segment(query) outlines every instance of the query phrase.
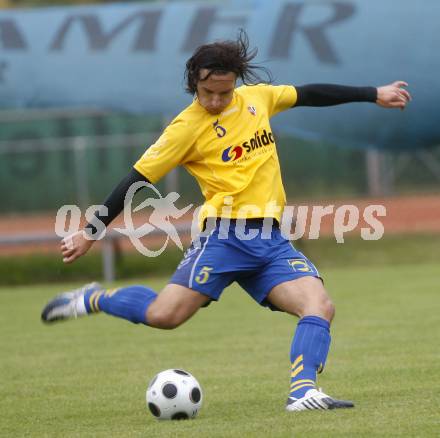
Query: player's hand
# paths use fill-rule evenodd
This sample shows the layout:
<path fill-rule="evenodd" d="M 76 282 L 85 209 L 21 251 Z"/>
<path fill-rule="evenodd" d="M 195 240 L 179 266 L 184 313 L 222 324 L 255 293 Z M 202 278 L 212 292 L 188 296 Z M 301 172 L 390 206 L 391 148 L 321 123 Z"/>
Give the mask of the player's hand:
<path fill-rule="evenodd" d="M 380 106 L 387 108 L 399 108 L 402 110 L 404 110 L 406 106 L 412 99 L 410 93 L 402 87 L 408 87 L 407 83 L 403 81 L 397 81 L 389 85 L 380 87 L 377 90 L 377 99 L 376 103 Z"/>
<path fill-rule="evenodd" d="M 63 263 L 71 263 L 86 253 L 90 248 L 93 245 L 94 241 L 86 238 L 86 234 L 84 230 L 81 230 L 77 232 L 63 238 L 61 244 L 61 250 L 63 258 Z"/>

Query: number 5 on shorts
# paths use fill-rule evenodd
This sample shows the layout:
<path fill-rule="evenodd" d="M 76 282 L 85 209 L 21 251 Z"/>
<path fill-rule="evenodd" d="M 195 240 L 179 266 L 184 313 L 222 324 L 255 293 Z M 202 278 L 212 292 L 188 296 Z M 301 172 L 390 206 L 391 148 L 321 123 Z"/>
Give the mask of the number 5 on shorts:
<path fill-rule="evenodd" d="M 198 275 L 195 278 L 196 282 L 200 284 L 204 284 L 208 281 L 210 273 L 213 269 L 212 267 L 204 266 L 200 271 Z"/>

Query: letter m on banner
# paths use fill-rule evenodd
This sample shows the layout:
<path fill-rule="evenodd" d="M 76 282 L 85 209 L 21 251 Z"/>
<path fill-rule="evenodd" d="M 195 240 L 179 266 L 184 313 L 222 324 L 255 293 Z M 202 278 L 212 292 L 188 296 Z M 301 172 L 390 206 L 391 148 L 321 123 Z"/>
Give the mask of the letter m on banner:
<path fill-rule="evenodd" d="M 51 51 L 59 51 L 63 49 L 68 35 L 72 28 L 77 24 L 84 30 L 90 49 L 96 51 L 108 49 L 113 40 L 125 30 L 132 26 L 137 26 L 137 30 L 132 47 L 132 51 L 153 51 L 155 48 L 155 38 L 162 11 L 158 10 L 156 11 L 143 11 L 135 13 L 128 17 L 108 31 L 104 30 L 98 17 L 94 15 L 75 15 L 67 17 L 56 34 L 50 47 Z"/>

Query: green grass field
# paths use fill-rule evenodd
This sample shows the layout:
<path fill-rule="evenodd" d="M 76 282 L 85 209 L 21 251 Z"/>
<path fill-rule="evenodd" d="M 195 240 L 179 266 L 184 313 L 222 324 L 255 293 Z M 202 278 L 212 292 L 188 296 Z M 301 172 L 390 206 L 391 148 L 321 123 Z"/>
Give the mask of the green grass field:
<path fill-rule="evenodd" d="M 161 331 L 135 325 L 104 315 L 47 327 L 38 320 L 41 308 L 52 295 L 71 285 L 0 288 L 1 372 L 1 404 L 0 437 L 113 437 L 260 437 L 302 437 L 439 436 L 440 426 L 440 322 L 439 264 L 408 265 L 342 269 L 328 269 L 324 274 L 327 286 L 337 306 L 337 314 L 333 329 L 333 342 L 326 370 L 318 382 L 329 395 L 355 400 L 355 410 L 320 412 L 288 413 L 283 410 L 288 388 L 290 340 L 296 323 L 294 318 L 260 308 L 236 286 L 226 290 L 221 301 L 201 311 L 189 322 L 175 331 Z M 197 419 L 177 422 L 158 422 L 148 412 L 145 403 L 145 389 L 150 378 L 157 372 L 172 367 L 187 369 L 197 377 L 204 390 L 204 405 Z M 158 290 L 166 283 L 164 278 L 149 282 Z"/>

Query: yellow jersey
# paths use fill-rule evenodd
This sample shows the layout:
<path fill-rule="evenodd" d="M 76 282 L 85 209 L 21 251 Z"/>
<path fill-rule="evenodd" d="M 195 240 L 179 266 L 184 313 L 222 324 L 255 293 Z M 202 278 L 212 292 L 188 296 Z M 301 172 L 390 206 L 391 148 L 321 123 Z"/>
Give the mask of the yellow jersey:
<path fill-rule="evenodd" d="M 242 86 L 235 89 L 232 101 L 220 115 L 213 115 L 207 112 L 196 99 L 171 122 L 157 141 L 149 147 L 140 159 L 135 163 L 134 168 L 154 184 L 176 166 L 181 165 L 196 178 L 205 200 L 199 216 L 200 224 L 209 217 L 250 218 L 272 217 L 280 221 L 286 200 L 274 136 L 268 120 L 274 115 L 295 105 L 298 97 L 294 86 L 274 86 L 261 84 L 251 86 Z"/>

